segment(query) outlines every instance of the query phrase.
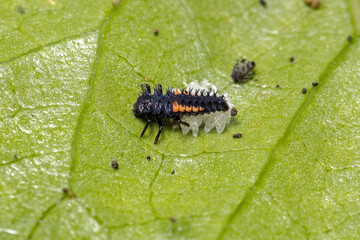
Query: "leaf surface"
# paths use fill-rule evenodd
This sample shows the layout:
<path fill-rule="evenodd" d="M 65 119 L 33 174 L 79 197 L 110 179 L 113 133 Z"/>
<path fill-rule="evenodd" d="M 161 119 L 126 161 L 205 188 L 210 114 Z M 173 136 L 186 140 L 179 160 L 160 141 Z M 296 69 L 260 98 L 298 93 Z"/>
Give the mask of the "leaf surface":
<path fill-rule="evenodd" d="M 359 18 L 355 13 L 360 9 L 357 1 L 324 1 L 319 9 L 313 10 L 300 1 L 270 1 L 265 8 L 256 1 L 137 1 L 107 2 L 63 1 L 49 0 L 24 3 L 1 3 L 0 52 L 0 152 L 0 210 L 0 239 L 48 239 L 55 236 L 59 239 L 264 239 L 328 239 L 357 238 L 359 221 L 359 119 Z M 133 116 L 132 107 L 140 90 L 140 84 L 147 82 L 153 87 L 159 82 L 165 87 L 181 87 L 192 81 L 206 79 L 216 85 L 221 93 L 227 92 L 239 112 L 222 134 L 200 132 L 199 136 L 183 135 L 179 129 L 173 130 L 168 123 L 157 145 L 153 145 L 158 126 L 151 125 L 143 138 L 138 137 L 145 124 Z M 233 84 L 230 75 L 236 60 L 243 57 L 256 61 L 255 79 L 242 84 Z M 112 157 L 117 160 L 120 169 L 114 170 L 111 166 Z M 240 131 L 244 136 L 235 140 L 232 135 Z M 158 35 L 153 34 L 154 29 L 160 30 Z M 307 87 L 306 95 L 300 91 Z M 354 37 L 347 42 L 348 34 Z M 314 88 L 311 82 L 319 82 Z"/>

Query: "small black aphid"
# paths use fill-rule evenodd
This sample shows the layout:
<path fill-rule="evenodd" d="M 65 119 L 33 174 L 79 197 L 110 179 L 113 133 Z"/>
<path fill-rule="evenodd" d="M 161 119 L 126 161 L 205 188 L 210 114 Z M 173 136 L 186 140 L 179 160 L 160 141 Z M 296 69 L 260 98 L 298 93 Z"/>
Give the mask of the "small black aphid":
<path fill-rule="evenodd" d="M 158 35 L 159 33 L 158 29 L 154 29 L 153 31 L 154 35 Z"/>
<path fill-rule="evenodd" d="M 173 118 L 180 124 L 187 126 L 190 125 L 179 118 L 185 115 L 195 115 L 193 116 L 208 114 L 212 112 L 229 110 L 229 107 L 223 95 L 219 96 L 211 90 L 207 91 L 194 90 L 190 89 L 189 91 L 185 90 L 171 89 L 167 89 L 165 94 L 163 94 L 162 85 L 158 84 L 152 95 L 149 84 L 141 84 L 142 91 L 133 107 L 133 112 L 136 117 L 145 120 L 146 124 L 140 136 L 142 138 L 151 122 L 157 122 L 159 126 L 159 130 L 155 139 L 154 144 L 156 144 L 163 130 L 163 126 L 162 119 L 168 119 Z"/>
<path fill-rule="evenodd" d="M 149 156 L 148 155 L 146 159 L 148 160 L 146 161 L 149 161 L 151 160 L 151 157 Z"/>
<path fill-rule="evenodd" d="M 241 138 L 242 136 L 242 134 L 240 133 L 236 133 L 238 134 L 234 134 L 233 137 L 234 138 Z"/>
<path fill-rule="evenodd" d="M 303 88 L 302 91 L 303 94 L 306 94 L 307 93 L 307 89 L 305 88 Z"/>
<path fill-rule="evenodd" d="M 267 4 L 265 0 L 259 0 L 259 2 L 262 6 L 266 7 Z"/>
<path fill-rule="evenodd" d="M 113 158 L 112 159 L 111 165 L 114 169 L 118 169 L 118 165 L 117 161 Z"/>
<path fill-rule="evenodd" d="M 240 63 L 238 59 L 233 69 L 231 76 L 234 82 L 244 82 L 249 79 L 252 79 L 253 77 L 254 72 L 253 69 L 254 69 L 256 65 L 254 61 L 249 61 L 245 59 L 241 59 Z"/>
<path fill-rule="evenodd" d="M 318 82 L 314 82 L 313 81 L 312 86 L 317 86 L 318 84 Z"/>
<path fill-rule="evenodd" d="M 347 38 L 347 41 L 350 41 L 348 42 L 352 41 L 352 36 L 350 34 Z"/>
<path fill-rule="evenodd" d="M 172 170 L 171 174 L 175 174 L 175 170 Z"/>
<path fill-rule="evenodd" d="M 290 62 L 294 62 L 295 58 L 294 60 L 294 57 L 290 57 L 289 60 Z"/>

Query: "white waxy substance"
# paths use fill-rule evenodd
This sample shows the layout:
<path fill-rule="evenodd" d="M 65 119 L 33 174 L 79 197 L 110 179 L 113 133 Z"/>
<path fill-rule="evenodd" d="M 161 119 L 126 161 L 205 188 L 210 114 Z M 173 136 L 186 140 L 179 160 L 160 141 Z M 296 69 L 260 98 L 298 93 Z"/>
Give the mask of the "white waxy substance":
<path fill-rule="evenodd" d="M 195 138 L 198 134 L 200 126 L 203 124 L 205 124 L 204 131 L 208 133 L 214 128 L 216 128 L 218 134 L 222 133 L 226 126 L 230 124 L 231 116 L 231 109 L 233 106 L 230 101 L 227 94 L 224 94 L 225 101 L 226 101 L 229 107 L 228 111 L 225 112 L 221 111 L 208 114 L 193 116 L 194 115 L 188 116 L 184 116 L 180 119 L 183 121 L 189 123 L 190 127 L 180 124 L 182 129 L 182 133 L 185 135 L 191 130 Z M 217 90 L 215 86 L 209 83 L 206 79 L 200 83 L 197 81 L 191 82 L 186 88 L 187 90 L 192 89 L 192 93 L 196 88 L 201 90 L 205 89 L 205 92 L 209 90 L 216 92 Z"/>

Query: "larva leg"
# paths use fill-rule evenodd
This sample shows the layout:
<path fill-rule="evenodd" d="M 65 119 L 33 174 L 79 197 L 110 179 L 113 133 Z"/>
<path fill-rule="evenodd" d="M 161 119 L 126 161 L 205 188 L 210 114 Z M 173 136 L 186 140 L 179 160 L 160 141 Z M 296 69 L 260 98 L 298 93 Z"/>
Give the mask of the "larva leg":
<path fill-rule="evenodd" d="M 162 123 L 160 119 L 156 120 L 158 121 L 159 129 L 159 130 L 155 139 L 154 144 L 156 144 L 157 143 L 161 133 L 162 133 L 163 127 Z"/>
<path fill-rule="evenodd" d="M 145 133 L 151 121 L 152 120 L 148 119 L 146 124 L 140 136 L 140 137 L 144 137 L 143 136 Z"/>

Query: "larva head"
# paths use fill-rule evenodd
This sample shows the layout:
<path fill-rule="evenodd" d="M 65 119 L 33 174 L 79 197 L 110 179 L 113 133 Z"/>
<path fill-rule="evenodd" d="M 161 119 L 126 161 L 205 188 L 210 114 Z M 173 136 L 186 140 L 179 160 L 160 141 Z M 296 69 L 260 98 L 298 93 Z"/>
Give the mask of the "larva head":
<path fill-rule="evenodd" d="M 152 104 L 151 99 L 151 95 L 146 93 L 144 93 L 140 95 L 137 100 L 133 107 L 133 112 L 136 118 L 142 118 L 146 119 L 147 117 L 147 116 L 151 115 L 152 108 L 151 110 Z"/>
<path fill-rule="evenodd" d="M 222 110 L 223 111 L 227 111 L 229 108 L 229 106 L 224 97 L 225 96 L 221 96 L 218 101 L 218 108 Z"/>

